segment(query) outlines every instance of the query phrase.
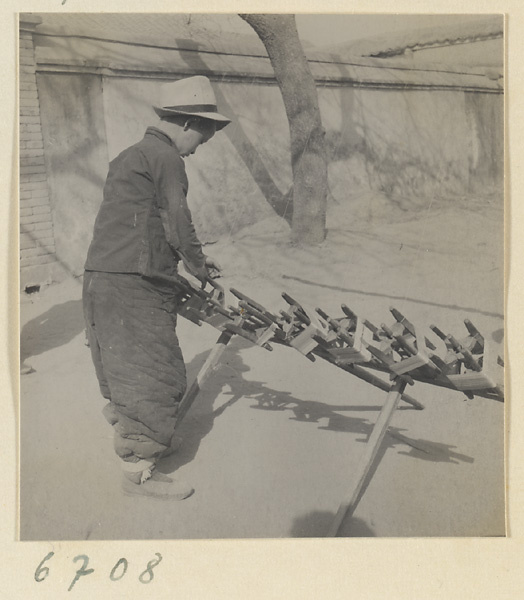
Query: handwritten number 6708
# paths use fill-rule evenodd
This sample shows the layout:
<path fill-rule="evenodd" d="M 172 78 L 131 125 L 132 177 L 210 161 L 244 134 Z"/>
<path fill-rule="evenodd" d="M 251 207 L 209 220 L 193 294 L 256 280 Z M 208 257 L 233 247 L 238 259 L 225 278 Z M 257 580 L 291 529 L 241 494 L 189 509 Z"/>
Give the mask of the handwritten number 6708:
<path fill-rule="evenodd" d="M 89 557 L 85 555 L 78 555 L 72 561 L 76 563 L 82 560 L 82 565 L 77 570 L 68 590 L 71 591 L 80 578 L 92 574 L 95 570 L 92 568 L 87 569 L 89 562 Z M 156 558 L 149 561 L 145 570 L 141 572 L 138 578 L 142 584 L 147 584 L 152 582 L 154 578 L 154 574 L 153 569 L 162 561 L 162 557 L 160 553 L 155 553 Z M 127 558 L 122 557 L 116 563 L 110 572 L 109 579 L 112 581 L 119 581 L 126 575 L 129 565 Z M 49 552 L 39 564 L 34 574 L 34 578 L 36 582 L 43 582 L 48 576 L 50 572 L 50 568 L 44 565 L 54 556 L 55 552 Z"/>

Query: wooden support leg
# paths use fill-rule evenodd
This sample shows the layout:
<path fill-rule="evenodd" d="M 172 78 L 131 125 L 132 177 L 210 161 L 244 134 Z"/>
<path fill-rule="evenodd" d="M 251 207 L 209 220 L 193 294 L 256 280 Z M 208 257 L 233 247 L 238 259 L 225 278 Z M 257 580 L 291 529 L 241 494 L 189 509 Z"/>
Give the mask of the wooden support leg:
<path fill-rule="evenodd" d="M 205 382 L 216 366 L 227 346 L 234 334 L 225 330 L 219 337 L 214 347 L 210 352 L 204 364 L 191 385 L 187 390 L 180 403 L 177 414 L 176 428 L 180 423 L 189 409 Z"/>
<path fill-rule="evenodd" d="M 343 520 L 346 515 L 352 515 L 358 503 L 359 496 L 366 478 L 372 466 L 384 437 L 387 431 L 389 424 L 402 396 L 406 383 L 403 379 L 398 378 L 390 389 L 385 403 L 381 411 L 367 443 L 364 453 L 353 483 L 340 506 L 333 522 L 327 535 L 329 537 L 336 537 Z"/>
<path fill-rule="evenodd" d="M 363 368 L 356 365 L 352 365 L 351 370 L 347 370 L 357 377 L 385 391 L 390 391 L 390 386 L 386 382 L 370 373 Z M 412 397 L 406 394 L 402 394 L 402 400 L 411 405 L 418 410 L 424 410 L 424 405 Z"/>

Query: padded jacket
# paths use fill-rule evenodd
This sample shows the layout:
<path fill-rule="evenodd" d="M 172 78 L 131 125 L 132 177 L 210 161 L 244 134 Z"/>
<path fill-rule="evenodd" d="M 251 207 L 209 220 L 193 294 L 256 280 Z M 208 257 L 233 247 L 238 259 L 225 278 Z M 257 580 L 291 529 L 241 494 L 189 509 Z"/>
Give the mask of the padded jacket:
<path fill-rule="evenodd" d="M 108 176 L 104 188 L 103 200 L 95 222 L 94 231 L 85 266 L 86 270 L 119 273 L 133 273 L 150 276 L 156 273 L 171 275 L 176 273 L 179 260 L 183 259 L 190 270 L 203 268 L 205 257 L 195 231 L 187 201 L 188 182 L 183 160 L 169 137 L 158 129 L 149 126 L 142 140 L 125 150 L 110 163 Z"/>

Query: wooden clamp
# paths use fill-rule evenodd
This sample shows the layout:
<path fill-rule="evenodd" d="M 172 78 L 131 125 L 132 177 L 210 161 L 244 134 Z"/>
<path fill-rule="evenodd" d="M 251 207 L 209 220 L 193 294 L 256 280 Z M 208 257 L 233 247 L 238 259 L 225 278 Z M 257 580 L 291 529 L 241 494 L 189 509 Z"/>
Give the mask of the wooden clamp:
<path fill-rule="evenodd" d="M 319 341 L 328 341 L 334 337 L 328 322 L 317 314 L 313 309 L 307 308 L 297 302 L 290 296 L 284 292 L 282 296 L 286 302 L 290 305 L 287 312 L 282 317 L 282 329 L 285 334 L 285 342 L 314 362 L 314 357 L 311 353 L 318 345 Z"/>
<path fill-rule="evenodd" d="M 397 359 L 390 366 L 391 371 L 397 375 L 402 375 L 409 372 L 415 378 L 415 371 L 419 371 L 430 377 L 436 376 L 441 372 L 439 367 L 431 360 L 430 352 L 436 348 L 433 343 L 420 333 L 420 328 L 416 329 L 400 312 L 392 307 L 391 311 L 396 320 L 394 324 L 390 328 L 383 324 L 381 327 L 391 341 L 391 347 Z"/>
<path fill-rule="evenodd" d="M 455 388 L 462 391 L 470 396 L 476 391 L 485 390 L 490 390 L 497 399 L 503 399 L 504 395 L 503 384 L 503 361 L 496 355 L 491 345 L 486 343 L 484 338 L 468 318 L 464 322 L 469 335 L 459 340 L 450 334 L 446 335 L 436 325 L 431 325 L 430 329 L 444 342 L 447 350 L 443 371 L 443 379 L 448 382 Z"/>
<path fill-rule="evenodd" d="M 392 345 L 392 339 L 383 343 L 382 343 L 380 348 L 375 346 L 374 344 L 368 344 L 367 348 L 373 356 L 375 360 L 373 364 L 390 373 L 391 378 L 400 377 L 405 381 L 411 385 L 414 385 L 414 380 L 407 372 L 400 375 L 394 371 L 394 367 L 398 364 L 395 360 Z"/>
<path fill-rule="evenodd" d="M 231 309 L 242 318 L 239 327 L 242 331 L 237 330 L 237 334 L 241 335 L 253 343 L 265 348 L 269 350 L 272 349 L 268 342 L 273 341 L 283 341 L 285 335 L 280 326 L 279 319 L 264 307 L 247 296 L 232 287 L 231 291 L 239 300 L 238 308 Z"/>
<path fill-rule="evenodd" d="M 332 318 L 319 308 L 316 308 L 316 312 L 328 323 L 330 328 L 334 331 L 335 336 L 326 347 L 328 352 L 337 366 L 359 363 L 365 363 L 371 360 L 372 356 L 367 347 L 372 340 L 371 332 L 365 326 L 364 321 L 349 309 L 346 305 L 342 305 L 342 309 L 345 314 L 345 318 L 337 319 Z"/>

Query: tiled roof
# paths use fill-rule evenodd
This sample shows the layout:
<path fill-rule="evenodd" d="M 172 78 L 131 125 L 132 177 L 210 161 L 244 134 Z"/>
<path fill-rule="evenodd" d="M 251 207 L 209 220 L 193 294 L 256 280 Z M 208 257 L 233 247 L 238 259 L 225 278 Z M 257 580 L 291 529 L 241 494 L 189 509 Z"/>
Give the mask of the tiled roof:
<path fill-rule="evenodd" d="M 408 49 L 416 49 L 493 39 L 502 37 L 504 28 L 503 15 L 489 15 L 470 20 L 462 21 L 457 14 L 457 23 L 444 26 L 411 29 L 401 33 L 393 33 L 364 39 L 348 44 L 339 44 L 323 49 L 327 52 L 345 56 L 378 57 L 389 57 L 401 55 Z"/>

